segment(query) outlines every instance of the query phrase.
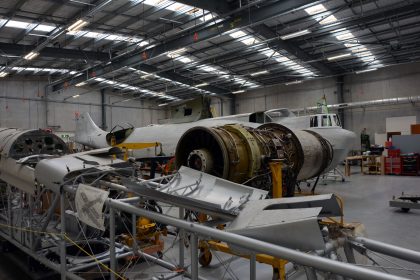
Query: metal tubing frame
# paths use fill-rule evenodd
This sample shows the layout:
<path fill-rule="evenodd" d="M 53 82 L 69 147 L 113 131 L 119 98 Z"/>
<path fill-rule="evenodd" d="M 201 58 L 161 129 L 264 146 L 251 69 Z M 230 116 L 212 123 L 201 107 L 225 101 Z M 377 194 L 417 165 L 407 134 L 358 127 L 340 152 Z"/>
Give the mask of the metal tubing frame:
<path fill-rule="evenodd" d="M 420 264 L 420 252 L 415 251 L 410 249 L 403 248 L 393 245 L 370 239 L 363 237 L 352 237 L 350 239 L 363 245 L 368 249 L 373 251 L 391 256 L 398 258 L 418 264 Z"/>
<path fill-rule="evenodd" d="M 113 208 L 121 210 L 130 213 L 134 213 L 139 216 L 143 216 L 160 222 L 165 224 L 169 224 L 184 230 L 204 236 L 209 236 L 216 239 L 235 244 L 241 247 L 252 251 L 256 251 L 268 254 L 280 258 L 295 262 L 305 266 L 313 267 L 319 270 L 332 272 L 332 273 L 350 277 L 354 279 L 381 280 L 408 279 L 401 277 L 395 276 L 345 263 L 340 262 L 304 253 L 291 249 L 231 233 L 178 219 L 172 217 L 138 208 L 112 199 L 107 199 L 106 204 Z"/>
<path fill-rule="evenodd" d="M 110 280 L 115 280 L 115 275 L 116 274 L 112 273 L 116 271 L 116 265 L 115 246 L 115 216 L 114 209 L 110 206 L 109 213 L 109 229 L 110 249 L 110 270 L 111 268 L 110 276 Z"/>
<path fill-rule="evenodd" d="M 66 241 L 64 237 L 66 233 L 65 218 L 65 193 L 62 189 L 60 194 L 56 194 L 57 198 L 59 197 L 60 199 L 60 224 L 61 236 L 62 240 L 60 242 L 60 268 L 61 280 L 66 280 L 66 273 L 67 275 L 66 266 Z M 50 209 L 54 209 L 55 207 L 54 206 Z"/>
<path fill-rule="evenodd" d="M 191 279 L 194 280 L 198 280 L 198 265 L 199 267 L 198 258 L 198 238 L 197 234 L 193 233 L 190 236 L 190 244 L 191 264 Z"/>
<path fill-rule="evenodd" d="M 179 267 L 183 269 L 185 267 L 184 258 L 184 231 L 183 229 L 179 229 Z M 185 209 L 181 207 L 179 207 L 179 219 L 184 219 L 185 211 Z"/>

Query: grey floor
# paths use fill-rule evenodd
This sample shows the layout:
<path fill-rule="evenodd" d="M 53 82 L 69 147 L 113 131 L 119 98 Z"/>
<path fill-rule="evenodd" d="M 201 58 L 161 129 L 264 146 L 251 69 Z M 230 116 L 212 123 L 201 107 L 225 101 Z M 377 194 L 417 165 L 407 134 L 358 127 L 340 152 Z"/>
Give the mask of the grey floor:
<path fill-rule="evenodd" d="M 404 247 L 420 251 L 420 210 L 413 210 L 408 213 L 403 213 L 399 209 L 389 208 L 388 203 L 393 195 L 398 195 L 402 192 L 416 194 L 420 194 L 420 177 L 363 175 L 357 173 L 358 169 L 354 168 L 355 173 L 344 182 L 329 182 L 325 185 L 321 184 L 317 186 L 317 194 L 334 193 L 344 198 L 345 220 L 349 222 L 361 222 L 365 225 L 368 237 L 377 240 Z M 207 268 L 200 268 L 200 274 L 204 279 L 232 280 L 249 278 L 249 263 L 245 260 L 220 253 L 214 253 L 212 264 Z M 137 265 L 127 273 L 130 279 L 149 279 L 163 275 L 168 275 L 165 269 L 146 263 Z M 416 265 L 399 261 L 399 264 L 417 271 L 389 270 L 399 275 L 413 279 L 420 279 L 420 265 Z M 11 267 L 0 260 L 0 279 L 25 279 L 22 275 L 18 275 L 16 271 L 11 271 Z M 173 240 L 169 237 L 166 241 L 167 251 L 163 259 L 173 263 L 177 263 L 177 243 L 171 244 Z M 257 279 L 271 279 L 272 275 L 271 267 L 263 264 L 257 264 Z M 385 266 L 395 266 L 386 261 L 375 258 Z M 294 275 L 291 279 L 306 279 L 300 273 Z M 185 262 L 189 262 L 188 257 Z"/>

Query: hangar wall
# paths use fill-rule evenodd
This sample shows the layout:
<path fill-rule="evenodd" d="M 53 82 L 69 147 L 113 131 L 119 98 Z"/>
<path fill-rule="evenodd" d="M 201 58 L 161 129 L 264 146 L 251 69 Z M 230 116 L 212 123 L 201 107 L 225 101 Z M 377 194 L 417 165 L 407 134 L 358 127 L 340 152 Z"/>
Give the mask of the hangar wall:
<path fill-rule="evenodd" d="M 383 68 L 376 71 L 344 76 L 344 83 L 343 102 L 367 101 L 372 100 L 395 97 L 416 96 L 420 95 L 420 63 L 414 63 Z M 329 104 L 338 103 L 336 77 L 321 79 L 294 85 L 277 85 L 272 87 L 256 90 L 249 94 L 238 94 L 236 97 L 236 105 L 237 113 L 242 113 L 275 108 L 298 108 L 315 106 L 317 101 L 325 94 Z M 385 118 L 403 116 L 416 115 L 418 123 L 420 120 L 420 104 L 398 105 L 345 110 L 345 128 L 355 131 L 358 135 L 365 126 L 369 134 L 373 137 L 375 133 L 385 133 Z"/>
<path fill-rule="evenodd" d="M 89 112 L 95 122 L 99 125 L 102 123 L 101 106 L 101 95 L 99 91 L 90 89 L 85 87 L 71 87 L 62 91 L 48 94 L 48 104 L 46 104 L 44 96 L 47 80 L 42 81 L 38 78 L 12 78 L 0 79 L 0 127 L 38 128 L 42 128 L 46 127 L 46 118 L 48 118 L 48 127 L 56 127 L 57 131 L 74 131 L 75 127 L 75 116 L 80 113 L 85 112 Z M 113 106 L 106 106 L 106 123 L 109 130 L 118 123 L 128 122 L 136 126 L 144 126 L 166 117 L 165 109 L 157 108 L 155 103 L 144 101 L 117 102 L 127 99 L 115 96 L 106 91 L 106 103 Z M 78 94 L 81 95 L 77 98 L 71 97 Z M 46 107 L 48 111 L 46 115 Z"/>

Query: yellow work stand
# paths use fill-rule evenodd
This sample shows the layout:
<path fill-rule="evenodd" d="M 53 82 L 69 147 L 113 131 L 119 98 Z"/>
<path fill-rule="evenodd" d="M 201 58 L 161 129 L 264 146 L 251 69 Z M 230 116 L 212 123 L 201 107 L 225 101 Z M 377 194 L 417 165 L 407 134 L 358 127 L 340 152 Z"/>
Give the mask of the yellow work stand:
<path fill-rule="evenodd" d="M 145 142 L 141 143 L 122 143 L 114 145 L 111 146 L 116 147 L 123 149 L 124 151 L 124 160 L 127 161 L 128 159 L 128 154 L 129 150 L 138 150 L 143 149 L 150 148 L 154 147 L 155 149 L 158 147 L 160 147 L 160 152 L 162 152 L 162 144 L 158 142 Z"/>
<path fill-rule="evenodd" d="M 243 258 L 249 259 L 252 257 L 249 255 L 240 255 L 232 251 L 230 247 L 227 244 L 212 240 L 207 241 L 200 241 L 199 247 L 200 251 L 199 263 L 204 267 L 209 265 L 212 259 L 212 256 L 210 250 L 218 251 L 242 257 Z M 264 254 L 256 254 L 256 261 L 273 266 L 273 280 L 286 280 L 286 275 L 285 266 L 288 262 L 287 260 L 281 259 L 271 256 Z M 282 161 L 276 161 L 271 161 L 269 165 L 272 175 L 272 194 L 273 198 L 278 198 L 282 197 L 283 193 L 282 180 Z"/>

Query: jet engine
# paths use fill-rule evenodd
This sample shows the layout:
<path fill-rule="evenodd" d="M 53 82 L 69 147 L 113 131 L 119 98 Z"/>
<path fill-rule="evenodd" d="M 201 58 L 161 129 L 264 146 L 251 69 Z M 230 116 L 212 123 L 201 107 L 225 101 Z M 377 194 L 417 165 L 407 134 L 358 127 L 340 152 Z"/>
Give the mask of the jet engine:
<path fill-rule="evenodd" d="M 318 176 L 325 171 L 330 164 L 333 157 L 333 150 L 331 144 L 316 132 L 305 130 L 293 131 L 280 124 L 268 123 L 255 128 L 235 124 L 213 127 L 194 127 L 185 132 L 177 144 L 175 156 L 177 168 L 183 165 L 226 179 L 238 183 L 245 183 L 268 173 L 269 169 L 268 164 L 269 160 L 283 160 L 292 180 L 290 184 L 293 188 L 287 188 L 286 196 L 292 195 L 296 180 L 302 180 Z"/>

